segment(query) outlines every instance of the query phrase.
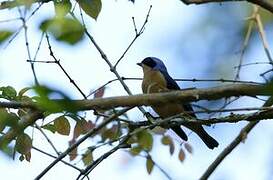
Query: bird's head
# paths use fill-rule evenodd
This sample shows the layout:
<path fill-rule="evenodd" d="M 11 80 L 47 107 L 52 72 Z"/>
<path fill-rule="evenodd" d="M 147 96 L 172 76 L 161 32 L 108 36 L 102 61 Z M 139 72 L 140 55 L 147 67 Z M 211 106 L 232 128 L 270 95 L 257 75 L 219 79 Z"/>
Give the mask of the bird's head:
<path fill-rule="evenodd" d="M 167 69 L 163 62 L 159 59 L 155 57 L 148 57 L 144 59 L 141 63 L 137 63 L 137 65 L 141 66 L 143 69 L 144 70 L 152 70 L 163 71 L 167 71 Z"/>

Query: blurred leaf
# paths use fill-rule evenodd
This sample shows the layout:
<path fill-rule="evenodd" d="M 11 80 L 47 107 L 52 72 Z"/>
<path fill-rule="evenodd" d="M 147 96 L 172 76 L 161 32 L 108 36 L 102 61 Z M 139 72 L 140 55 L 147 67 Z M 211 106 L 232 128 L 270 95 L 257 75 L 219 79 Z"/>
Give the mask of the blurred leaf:
<path fill-rule="evenodd" d="M 103 88 L 99 88 L 96 92 L 95 91 L 94 98 L 98 98 L 103 97 L 105 89 L 105 87 L 101 87 Z"/>
<path fill-rule="evenodd" d="M 32 147 L 32 142 L 31 138 L 26 134 L 25 133 L 18 135 L 16 140 L 15 147 L 16 151 L 20 153 L 25 155 L 29 153 Z"/>
<path fill-rule="evenodd" d="M 61 116 L 57 118 L 54 121 L 54 125 L 56 129 L 56 131 L 60 134 L 65 135 L 69 135 L 70 131 L 70 124 L 68 120 L 65 116 Z"/>
<path fill-rule="evenodd" d="M 68 43 L 72 45 L 78 42 L 83 38 L 84 32 L 84 28 L 80 22 L 76 20 L 69 18 L 63 17 L 65 18 L 56 18 L 44 20 L 40 25 L 40 29 L 43 31 L 47 31 L 51 33 L 57 40 L 62 41 Z"/>
<path fill-rule="evenodd" d="M 95 127 L 95 124 L 92 123 L 92 121 L 88 121 L 88 123 L 86 120 L 82 119 L 81 120 L 77 120 L 77 122 L 74 128 L 73 134 L 73 138 L 75 139 L 79 137 L 82 134 L 86 134 L 87 132 Z"/>
<path fill-rule="evenodd" d="M 17 128 L 16 127 L 18 124 L 18 122 L 20 118 L 14 113 L 8 113 L 8 116 L 6 118 L 6 125 L 13 128 Z"/>
<path fill-rule="evenodd" d="M 152 129 L 152 132 L 156 134 L 163 135 L 166 131 L 167 130 L 161 127 L 157 126 L 156 127 Z"/>
<path fill-rule="evenodd" d="M 77 139 L 82 133 L 83 135 L 84 121 L 87 122 L 84 120 L 78 120 L 74 128 L 73 135 L 73 139 Z"/>
<path fill-rule="evenodd" d="M 6 126 L 7 122 L 6 121 L 8 120 L 6 120 L 8 116 L 8 113 L 6 109 L 2 108 L 0 108 L 0 131 L 1 133 Z"/>
<path fill-rule="evenodd" d="M 23 102 L 34 102 L 31 100 L 33 99 L 27 96 L 17 96 L 17 99 L 18 97 L 20 101 Z"/>
<path fill-rule="evenodd" d="M 26 5 L 24 6 L 28 9 L 30 9 L 31 5 L 36 1 L 34 0 L 15 0 L 18 4 L 22 5 Z"/>
<path fill-rule="evenodd" d="M 70 1 L 68 0 L 54 0 L 55 13 L 57 17 L 63 17 L 68 14 L 71 9 L 72 5 Z"/>
<path fill-rule="evenodd" d="M 105 129 L 101 135 L 102 139 L 105 140 L 110 139 L 111 140 L 115 138 L 115 134 L 117 134 L 111 129 L 113 128 L 108 128 L 110 129 Z"/>
<path fill-rule="evenodd" d="M 31 156 L 31 151 L 30 151 L 26 154 L 25 155 L 25 159 L 29 162 L 30 162 Z"/>
<path fill-rule="evenodd" d="M 168 136 L 163 136 L 161 140 L 162 144 L 167 145 L 169 145 L 171 142 L 172 141 L 170 137 Z"/>
<path fill-rule="evenodd" d="M 146 162 L 146 167 L 148 174 L 151 174 L 152 171 L 154 166 L 154 162 L 152 160 L 150 156 L 148 156 Z"/>
<path fill-rule="evenodd" d="M 55 125 L 51 124 L 47 124 L 41 127 L 41 128 L 51 131 L 53 133 L 55 133 L 57 131 Z"/>
<path fill-rule="evenodd" d="M 74 160 L 77 156 L 77 146 L 76 148 L 72 150 L 69 154 L 69 157 L 70 161 Z M 75 141 L 73 138 L 70 142 L 69 140 L 69 147 L 75 143 Z"/>
<path fill-rule="evenodd" d="M 10 158 L 13 158 L 14 152 L 14 147 L 8 146 L 2 146 L 1 148 L 0 146 L 0 150 L 6 155 Z"/>
<path fill-rule="evenodd" d="M 0 97 L 1 99 L 1 97 L 9 100 L 14 100 L 17 94 L 16 90 L 12 87 L 11 86 L 7 86 L 5 87 L 0 87 L 0 93 L 1 91 Z"/>
<path fill-rule="evenodd" d="M 21 154 L 19 157 L 19 160 L 22 161 L 25 159 L 24 155 Z"/>
<path fill-rule="evenodd" d="M 134 156 L 138 155 L 142 150 L 143 148 L 139 146 L 134 146 L 136 147 L 132 147 L 130 150 L 130 153 Z"/>
<path fill-rule="evenodd" d="M 151 134 L 152 133 L 150 133 L 146 130 L 142 130 L 144 131 L 140 131 L 137 135 L 139 145 L 146 150 L 149 151 L 152 149 L 153 145 L 153 138 Z"/>
<path fill-rule="evenodd" d="M 87 150 L 84 154 L 82 160 L 85 166 L 86 166 L 90 165 L 93 161 L 93 155 L 91 150 Z"/>
<path fill-rule="evenodd" d="M 38 96 L 32 98 L 37 102 L 37 105 L 41 108 L 48 112 L 46 112 L 45 116 L 47 116 L 51 113 L 54 113 L 66 111 L 74 113 L 76 112 L 77 106 L 72 104 L 70 98 L 64 93 L 60 91 L 51 89 L 45 86 L 36 86 L 33 88 L 38 95 Z M 58 101 L 52 100 L 49 98 L 54 95 L 56 96 L 60 99 Z"/>
<path fill-rule="evenodd" d="M 0 30 L 0 44 L 10 37 L 13 33 L 14 32 L 8 31 Z"/>
<path fill-rule="evenodd" d="M 24 94 L 25 93 L 29 90 L 33 88 L 27 87 L 22 89 L 21 89 L 18 94 L 18 96 L 23 96 Z"/>
<path fill-rule="evenodd" d="M 91 17 L 95 19 L 96 20 L 101 10 L 102 5 L 101 0 L 78 0 L 78 2 L 80 6 L 84 11 L 87 14 Z"/>
<path fill-rule="evenodd" d="M 4 108 L 0 108 L 0 132 L 7 126 L 14 128 L 16 128 L 17 124 L 18 124 L 19 118 L 15 113 L 11 113 L 9 112 L 5 109 Z"/>
<path fill-rule="evenodd" d="M 135 136 L 133 136 L 129 138 L 127 142 L 127 144 L 133 144 L 138 142 L 137 137 Z"/>
<path fill-rule="evenodd" d="M 170 136 L 163 136 L 161 140 L 162 144 L 167 145 L 169 146 L 169 150 L 171 155 L 174 153 L 175 147 L 173 141 Z"/>
<path fill-rule="evenodd" d="M 193 150 L 191 145 L 187 143 L 184 143 L 184 146 L 187 151 L 191 154 L 193 153 Z"/>
<path fill-rule="evenodd" d="M 179 153 L 178 157 L 181 162 L 183 162 L 185 159 L 185 153 L 183 149 L 181 148 L 179 152 Z"/>

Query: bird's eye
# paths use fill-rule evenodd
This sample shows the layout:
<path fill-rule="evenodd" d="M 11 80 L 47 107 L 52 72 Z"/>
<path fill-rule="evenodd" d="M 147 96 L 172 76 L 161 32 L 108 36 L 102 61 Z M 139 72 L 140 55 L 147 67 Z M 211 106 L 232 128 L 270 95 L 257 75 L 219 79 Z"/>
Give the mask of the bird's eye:
<path fill-rule="evenodd" d="M 156 66 L 156 63 L 152 58 L 148 57 L 150 58 L 145 58 L 142 63 L 152 68 Z"/>

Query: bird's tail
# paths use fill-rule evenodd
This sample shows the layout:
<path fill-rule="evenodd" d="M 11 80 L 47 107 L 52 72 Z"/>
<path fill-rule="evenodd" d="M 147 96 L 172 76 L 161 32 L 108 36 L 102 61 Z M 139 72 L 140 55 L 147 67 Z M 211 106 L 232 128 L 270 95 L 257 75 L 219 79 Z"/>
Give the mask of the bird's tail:
<path fill-rule="evenodd" d="M 197 131 L 195 131 L 202 140 L 207 146 L 208 148 L 213 149 L 213 148 L 218 147 L 219 143 L 212 137 L 206 132 L 202 126 L 199 127 Z"/>
<path fill-rule="evenodd" d="M 188 137 L 187 136 L 180 126 L 177 126 L 170 128 L 181 138 L 186 141 L 188 140 Z"/>

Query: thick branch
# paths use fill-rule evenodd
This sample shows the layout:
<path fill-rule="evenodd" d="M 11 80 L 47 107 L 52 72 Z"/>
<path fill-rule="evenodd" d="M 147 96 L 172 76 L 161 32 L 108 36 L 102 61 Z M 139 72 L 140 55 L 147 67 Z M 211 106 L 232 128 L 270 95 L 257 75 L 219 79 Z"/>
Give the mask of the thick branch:
<path fill-rule="evenodd" d="M 224 2 L 240 1 L 244 1 L 252 3 L 260 6 L 269 11 L 273 13 L 273 1 L 271 0 L 180 0 L 183 2 L 188 5 L 191 4 L 203 4 L 207 3 Z"/>
<path fill-rule="evenodd" d="M 76 110 L 81 110 L 104 109 L 109 109 L 119 107 L 124 107 L 147 106 L 156 105 L 164 103 L 168 103 L 181 102 L 185 103 L 203 100 L 213 100 L 235 96 L 256 96 L 261 95 L 268 96 L 272 95 L 272 93 L 267 86 L 261 85 L 239 84 L 235 85 L 228 85 L 210 88 L 198 89 L 182 91 L 174 91 L 165 93 L 143 94 L 138 95 L 122 96 L 103 98 L 99 98 L 88 100 L 71 100 L 70 105 L 77 108 Z M 40 109 L 35 103 L 31 103 L 23 102 L 25 103 L 11 102 L 0 102 L 0 108 L 25 108 Z M 62 102 L 59 100 L 54 100 L 57 102 Z"/>

